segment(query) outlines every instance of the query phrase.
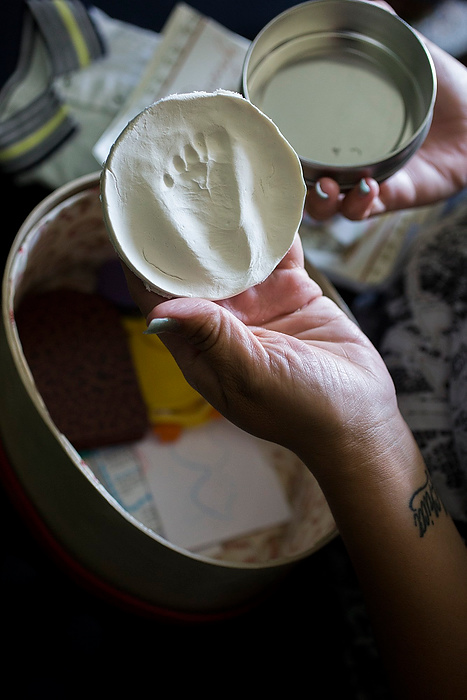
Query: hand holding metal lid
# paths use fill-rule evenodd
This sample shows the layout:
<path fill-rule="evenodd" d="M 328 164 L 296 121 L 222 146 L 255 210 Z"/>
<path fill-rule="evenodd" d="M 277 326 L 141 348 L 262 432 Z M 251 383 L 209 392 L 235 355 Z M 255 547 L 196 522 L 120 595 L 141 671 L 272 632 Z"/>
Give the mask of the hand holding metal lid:
<path fill-rule="evenodd" d="M 387 212 L 431 204 L 454 195 L 467 185 L 467 68 L 454 58 L 432 43 L 425 40 L 435 64 L 438 82 L 438 89 L 431 128 L 425 141 L 419 150 L 402 169 L 380 184 L 367 177 L 349 192 L 341 193 L 338 184 L 330 178 L 323 178 L 307 191 L 306 210 L 316 220 L 326 220 L 338 213 L 352 220 L 358 220 Z"/>

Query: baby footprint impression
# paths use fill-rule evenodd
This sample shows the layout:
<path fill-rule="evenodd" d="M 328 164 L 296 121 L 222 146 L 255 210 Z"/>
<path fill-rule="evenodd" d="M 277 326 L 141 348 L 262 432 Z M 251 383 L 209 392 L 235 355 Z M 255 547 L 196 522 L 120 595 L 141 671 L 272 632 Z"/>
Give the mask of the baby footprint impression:
<path fill-rule="evenodd" d="M 174 229 L 179 232 L 176 246 L 179 250 L 185 246 L 201 267 L 220 272 L 227 264 L 230 269 L 238 259 L 248 263 L 251 257 L 251 244 L 241 224 L 241 203 L 231 138 L 225 128 L 217 126 L 206 134 L 198 133 L 172 156 L 169 169 L 163 174 L 164 187 L 160 190 L 166 215 L 171 217 Z"/>
<path fill-rule="evenodd" d="M 301 221 L 306 189 L 298 156 L 270 119 L 239 94 L 218 89 L 215 93 L 199 92 L 168 96 L 149 106 L 128 124 L 113 145 L 105 164 L 101 181 L 101 194 L 106 222 L 112 242 L 123 261 L 140 277 L 148 288 L 167 296 L 199 296 L 211 299 L 225 299 L 264 281 L 290 248 Z"/>

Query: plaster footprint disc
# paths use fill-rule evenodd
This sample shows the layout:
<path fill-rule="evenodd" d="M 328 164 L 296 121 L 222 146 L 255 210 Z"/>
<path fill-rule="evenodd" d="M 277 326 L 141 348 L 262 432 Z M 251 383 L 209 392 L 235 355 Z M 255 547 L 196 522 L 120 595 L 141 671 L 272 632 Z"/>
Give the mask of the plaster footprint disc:
<path fill-rule="evenodd" d="M 290 248 L 301 221 L 306 190 L 299 157 L 273 122 L 247 100 L 236 93 L 220 90 L 213 93 L 199 92 L 169 96 L 153 104 L 133 119 L 116 140 L 105 163 L 101 179 L 101 196 L 106 224 L 115 249 L 126 265 L 143 280 L 147 288 L 164 296 L 201 297 L 216 300 L 233 296 L 265 280 Z"/>

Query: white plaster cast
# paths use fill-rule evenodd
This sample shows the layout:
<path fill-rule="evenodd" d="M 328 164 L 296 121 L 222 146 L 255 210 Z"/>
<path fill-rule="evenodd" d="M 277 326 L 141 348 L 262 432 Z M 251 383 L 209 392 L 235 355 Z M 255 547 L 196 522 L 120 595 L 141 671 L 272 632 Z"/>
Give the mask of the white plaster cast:
<path fill-rule="evenodd" d="M 229 298 L 264 280 L 288 251 L 301 220 L 306 189 L 298 156 L 272 121 L 239 94 L 218 89 L 215 93 L 196 92 L 169 96 L 151 105 L 128 124 L 113 146 L 104 167 L 101 182 L 101 193 L 105 218 L 111 239 L 120 257 L 144 282 L 147 288 L 165 296 L 195 296 L 213 299 Z"/>

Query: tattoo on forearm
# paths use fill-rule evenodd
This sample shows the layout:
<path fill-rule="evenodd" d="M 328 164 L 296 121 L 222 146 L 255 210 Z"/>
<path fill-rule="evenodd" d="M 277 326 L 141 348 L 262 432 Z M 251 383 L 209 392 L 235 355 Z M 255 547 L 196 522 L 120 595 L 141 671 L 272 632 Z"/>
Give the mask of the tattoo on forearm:
<path fill-rule="evenodd" d="M 418 529 L 420 537 L 424 536 L 429 526 L 434 524 L 434 517 L 438 518 L 441 512 L 447 512 L 436 491 L 428 471 L 425 471 L 426 480 L 423 486 L 416 490 L 409 501 L 409 505 L 410 509 L 413 513 L 414 523 Z"/>

